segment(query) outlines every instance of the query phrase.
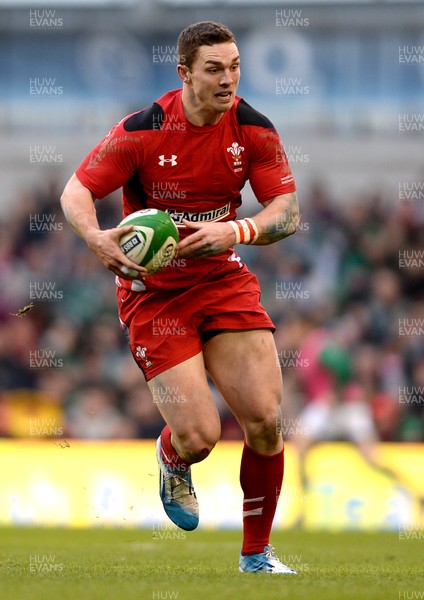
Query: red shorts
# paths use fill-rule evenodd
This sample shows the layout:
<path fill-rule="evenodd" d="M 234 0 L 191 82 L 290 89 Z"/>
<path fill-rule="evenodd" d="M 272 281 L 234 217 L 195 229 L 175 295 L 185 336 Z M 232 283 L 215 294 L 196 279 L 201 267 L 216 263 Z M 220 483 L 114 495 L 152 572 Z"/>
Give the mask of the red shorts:
<path fill-rule="evenodd" d="M 260 303 L 260 288 L 256 277 L 244 266 L 215 280 L 197 284 L 188 289 L 169 291 L 147 291 L 135 292 L 117 286 L 118 308 L 121 325 L 127 335 L 132 355 L 142 370 L 147 381 L 170 368 L 194 356 L 202 351 L 203 345 L 214 333 L 220 330 L 269 329 L 275 332 L 275 326 Z"/>

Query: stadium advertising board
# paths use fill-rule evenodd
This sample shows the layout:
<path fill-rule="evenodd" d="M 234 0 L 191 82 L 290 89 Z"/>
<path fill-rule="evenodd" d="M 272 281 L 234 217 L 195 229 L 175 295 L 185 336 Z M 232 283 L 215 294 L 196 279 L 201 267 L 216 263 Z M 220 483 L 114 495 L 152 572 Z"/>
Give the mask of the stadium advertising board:
<path fill-rule="evenodd" d="M 0 447 L 3 469 L 3 476 L 0 483 L 0 524 L 5 525 L 27 525 L 89 527 L 93 526 L 146 527 L 167 521 L 158 496 L 158 477 L 153 441 L 123 442 L 38 441 L 33 442 L 1 440 Z M 424 528 L 424 521 L 420 512 L 420 498 L 424 497 L 424 482 L 417 476 L 424 463 L 424 447 L 417 445 L 402 445 L 402 453 L 394 443 L 379 445 L 379 462 L 401 476 L 398 482 L 382 472 L 377 472 L 363 461 L 356 449 L 348 444 L 321 444 L 312 449 L 308 457 L 307 470 L 310 475 L 308 489 L 302 489 L 298 474 L 298 458 L 293 447 L 287 443 L 285 480 L 276 516 L 276 527 L 287 528 L 302 523 L 305 528 L 335 530 L 353 529 L 395 530 L 406 535 Z M 240 509 L 242 494 L 237 482 L 242 445 L 236 442 L 221 442 L 206 461 L 194 466 L 193 473 L 201 510 L 201 526 L 208 528 L 241 528 Z"/>

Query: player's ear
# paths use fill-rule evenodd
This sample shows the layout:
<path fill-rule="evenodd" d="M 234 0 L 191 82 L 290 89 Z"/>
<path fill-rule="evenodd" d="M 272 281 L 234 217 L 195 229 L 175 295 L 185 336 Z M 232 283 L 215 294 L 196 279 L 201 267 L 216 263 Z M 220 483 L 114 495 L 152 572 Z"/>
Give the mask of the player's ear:
<path fill-rule="evenodd" d="M 191 79 L 190 75 L 190 71 L 188 67 L 184 65 L 178 64 L 177 69 L 177 71 L 178 75 L 183 82 L 184 83 L 190 83 Z"/>

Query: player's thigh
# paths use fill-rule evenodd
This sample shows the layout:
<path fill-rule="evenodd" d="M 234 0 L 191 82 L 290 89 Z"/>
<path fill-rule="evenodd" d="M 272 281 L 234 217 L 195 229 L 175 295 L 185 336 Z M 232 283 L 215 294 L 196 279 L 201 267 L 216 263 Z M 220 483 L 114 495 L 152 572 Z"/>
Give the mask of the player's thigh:
<path fill-rule="evenodd" d="M 174 435 L 182 441 L 195 438 L 199 438 L 213 446 L 220 437 L 220 421 L 218 412 L 208 384 L 202 352 L 165 371 L 151 379 L 148 384 L 158 409 Z"/>
<path fill-rule="evenodd" d="M 205 364 L 224 398 L 243 427 L 250 423 L 269 421 L 275 426 L 275 421 L 280 413 L 283 383 L 276 347 L 272 333 L 268 330 L 246 330 L 244 331 L 227 331 L 219 334 L 208 341 L 204 348 Z"/>

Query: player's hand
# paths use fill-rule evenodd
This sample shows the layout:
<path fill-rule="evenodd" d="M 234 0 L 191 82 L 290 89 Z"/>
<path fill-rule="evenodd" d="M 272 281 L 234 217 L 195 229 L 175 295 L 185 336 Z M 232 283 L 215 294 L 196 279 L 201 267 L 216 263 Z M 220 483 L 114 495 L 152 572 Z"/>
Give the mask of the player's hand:
<path fill-rule="evenodd" d="M 92 229 L 86 236 L 86 242 L 89 247 L 98 257 L 102 262 L 106 268 L 124 279 L 130 280 L 137 279 L 142 279 L 148 275 L 148 271 L 143 267 L 138 265 L 126 257 L 119 247 L 119 241 L 122 236 L 132 231 L 134 227 L 131 225 L 106 230 Z M 129 274 L 130 269 L 137 272 L 137 275 Z"/>
<path fill-rule="evenodd" d="M 225 222 L 193 223 L 184 219 L 183 224 L 195 232 L 189 235 L 179 242 L 176 249 L 178 256 L 182 257 L 199 258 L 216 255 L 224 252 L 234 244 L 236 240 L 235 233 L 231 225 Z"/>

